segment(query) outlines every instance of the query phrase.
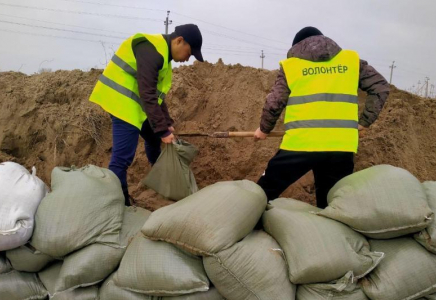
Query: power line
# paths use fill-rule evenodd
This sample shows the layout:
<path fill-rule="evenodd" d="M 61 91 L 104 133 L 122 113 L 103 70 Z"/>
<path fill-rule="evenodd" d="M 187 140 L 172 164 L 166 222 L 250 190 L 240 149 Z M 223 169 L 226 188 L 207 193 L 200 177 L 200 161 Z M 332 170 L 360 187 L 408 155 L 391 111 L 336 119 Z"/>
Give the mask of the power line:
<path fill-rule="evenodd" d="M 18 31 L 11 30 L 5 29 L 0 29 L 0 31 L 14 33 L 22 34 L 26 35 L 37 36 L 49 37 L 54 38 L 64 39 L 89 42 L 97 43 L 101 44 L 101 43 L 113 45 L 118 45 L 119 43 L 120 42 L 114 43 L 116 42 L 111 42 L 99 40 L 98 41 L 94 40 L 90 40 L 78 38 L 69 37 L 57 36 L 52 35 L 35 33 Z"/>
<path fill-rule="evenodd" d="M 214 35 L 230 39 L 245 43 L 247 43 L 269 48 L 276 50 L 283 51 L 288 51 L 283 49 L 275 47 L 249 41 L 238 38 L 233 37 L 223 34 L 212 31 L 206 30 L 201 30 L 203 31 L 211 34 Z"/>
<path fill-rule="evenodd" d="M 13 7 L 24 8 L 32 9 L 49 11 L 67 13 L 85 15 L 93 16 L 106 17 L 119 18 L 133 20 L 144 20 L 157 22 L 161 22 L 163 20 L 149 18 L 130 16 L 121 15 L 109 14 L 103 14 L 87 12 L 77 11 L 66 10 L 47 8 L 38 7 L 30 6 L 18 5 L 12 4 L 0 3 L 0 5 Z"/>
<path fill-rule="evenodd" d="M 230 28 L 220 25 L 216 24 L 206 21 L 200 19 L 185 15 L 176 12 L 172 12 L 175 14 L 184 17 L 192 19 L 198 21 L 203 22 L 203 23 L 218 27 L 228 30 L 243 34 L 258 38 L 259 38 L 275 42 L 287 45 L 289 45 L 289 43 L 285 43 L 285 42 L 267 38 L 253 34 L 248 33 L 238 30 Z"/>
<path fill-rule="evenodd" d="M 44 29 L 61 31 L 89 35 L 102 37 L 106 37 L 120 39 L 125 39 L 122 37 L 108 35 L 91 33 L 79 31 L 64 29 L 50 27 L 46 26 L 34 25 L 22 23 L 8 21 L 0 20 L 0 23 L 5 23 L 23 26 L 26 26 L 34 28 L 40 28 Z"/>
<path fill-rule="evenodd" d="M 85 1 L 75 0 L 62 0 L 60 1 L 70 2 L 83 3 L 97 5 L 101 5 L 114 7 L 123 8 L 139 9 L 143 10 L 154 11 L 164 12 L 167 10 L 159 9 L 153 9 L 141 7 L 131 6 L 118 5 L 114 4 L 102 3 Z"/>
<path fill-rule="evenodd" d="M 110 30 L 101 29 L 95 28 L 85 27 L 76 25 L 72 25 L 63 23 L 59 23 L 55 22 L 47 21 L 36 19 L 21 17 L 4 14 L 0 14 L 0 16 L 4 16 L 14 18 L 22 19 L 27 20 L 40 22 L 58 25 L 73 27 L 79 28 L 92 30 L 99 31 L 111 32 L 113 33 L 125 34 L 127 35 L 132 33 L 121 32 Z"/>
<path fill-rule="evenodd" d="M 216 24 L 206 21 L 193 17 L 179 13 L 173 11 L 173 14 L 179 15 L 179 16 L 191 19 L 207 24 L 225 29 L 231 31 L 247 35 L 258 38 L 283 44 L 288 45 L 290 45 L 289 44 L 282 41 L 275 40 L 273 39 L 267 38 L 257 35 L 245 32 L 231 28 Z M 119 5 L 104 3 L 86 1 L 78 0 L 60 0 L 62 1 L 71 2 L 84 3 L 103 6 L 117 7 L 124 8 L 139 9 L 143 10 L 158 11 L 162 12 L 167 10 L 155 9 L 151 9 L 142 7 L 134 6 Z"/>

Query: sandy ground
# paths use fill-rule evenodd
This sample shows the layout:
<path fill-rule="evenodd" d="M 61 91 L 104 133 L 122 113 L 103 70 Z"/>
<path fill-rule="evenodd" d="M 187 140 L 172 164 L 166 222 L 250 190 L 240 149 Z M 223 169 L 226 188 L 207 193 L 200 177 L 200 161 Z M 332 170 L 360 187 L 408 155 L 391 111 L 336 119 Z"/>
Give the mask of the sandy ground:
<path fill-rule="evenodd" d="M 93 164 L 107 168 L 111 153 L 111 122 L 108 114 L 87 100 L 102 70 L 75 71 L 60 71 L 29 76 L 21 73 L 9 72 L 0 73 L 0 161 L 15 161 L 28 167 L 36 166 L 38 175 L 49 185 L 51 171 L 56 166 L 64 166 Z M 265 98 L 274 82 L 277 72 L 235 65 L 200 63 L 175 69 L 173 87 L 167 99 L 171 114 L 176 122 L 175 126 L 177 131 L 253 131 L 257 128 Z M 436 102 L 418 97 L 392 87 L 392 92 L 380 117 L 360 140 L 355 170 L 360 170 L 376 164 L 389 164 L 407 169 L 421 180 L 436 180 Z M 255 142 L 250 138 L 228 139 L 217 139 L 201 137 L 185 138 L 201 150 L 191 166 L 200 188 L 218 181 L 246 179 L 257 180 L 276 151 L 280 142 L 280 138 L 269 138 L 265 141 Z M 150 170 L 141 140 L 138 146 L 136 158 L 128 172 L 130 191 L 139 206 L 152 210 L 173 203 L 137 184 Z M 312 174 L 308 173 L 282 195 L 314 204 L 314 187 Z M 366 96 L 362 93 L 359 98 L 362 108 Z M 283 130 L 281 120 L 275 130 Z"/>

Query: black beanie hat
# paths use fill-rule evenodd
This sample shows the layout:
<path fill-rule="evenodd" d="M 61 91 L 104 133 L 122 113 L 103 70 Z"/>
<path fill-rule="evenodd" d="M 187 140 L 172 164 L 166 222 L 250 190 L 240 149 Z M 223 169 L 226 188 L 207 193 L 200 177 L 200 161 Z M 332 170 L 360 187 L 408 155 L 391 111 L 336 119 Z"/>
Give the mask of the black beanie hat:
<path fill-rule="evenodd" d="M 310 26 L 302 29 L 297 33 L 293 41 L 292 46 L 307 38 L 312 36 L 323 35 L 321 31 L 314 27 L 310 27 Z"/>

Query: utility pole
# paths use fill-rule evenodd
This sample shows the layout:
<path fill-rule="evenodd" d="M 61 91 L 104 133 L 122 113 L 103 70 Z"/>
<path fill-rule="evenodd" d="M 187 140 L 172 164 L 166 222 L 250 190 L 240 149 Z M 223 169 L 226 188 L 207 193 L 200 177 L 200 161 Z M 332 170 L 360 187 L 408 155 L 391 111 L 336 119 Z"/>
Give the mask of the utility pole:
<path fill-rule="evenodd" d="M 169 17 L 170 11 L 167 11 L 167 14 L 166 21 L 164 21 L 165 29 L 165 34 L 168 34 L 168 25 L 171 25 L 172 24 L 172 20 L 169 20 Z"/>
<path fill-rule="evenodd" d="M 428 96 L 429 82 L 430 78 L 426 77 L 425 80 L 426 78 L 426 90 L 425 97 L 428 98 Z"/>
<path fill-rule="evenodd" d="M 419 91 L 420 93 L 420 85 L 421 83 L 419 79 L 418 83 L 417 90 L 416 94 L 419 96 L 420 95 Z"/>
<path fill-rule="evenodd" d="M 396 68 L 395 64 L 394 66 L 395 62 L 394 60 L 393 63 L 390 67 L 391 69 L 390 80 L 390 84 L 392 84 L 393 70 L 395 68 Z"/>
<path fill-rule="evenodd" d="M 260 55 L 261 61 L 261 67 L 263 70 L 264 66 L 264 60 L 265 56 L 263 50 L 261 50 L 261 57 Z"/>

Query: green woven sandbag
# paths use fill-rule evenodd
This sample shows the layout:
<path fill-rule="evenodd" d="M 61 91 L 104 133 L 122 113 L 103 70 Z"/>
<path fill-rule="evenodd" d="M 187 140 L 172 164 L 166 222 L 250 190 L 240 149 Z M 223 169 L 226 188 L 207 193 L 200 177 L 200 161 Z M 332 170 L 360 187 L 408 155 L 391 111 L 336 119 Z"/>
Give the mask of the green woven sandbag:
<path fill-rule="evenodd" d="M 414 236 L 417 241 L 421 244 L 428 250 L 435 254 L 436 254 L 436 218 L 433 214 L 433 219 L 427 228 L 418 233 Z M 423 185 L 426 192 L 429 205 L 431 210 L 436 213 L 436 182 L 434 181 L 423 182 Z"/>
<path fill-rule="evenodd" d="M 289 280 L 286 262 L 282 251 L 276 241 L 266 233 L 262 231 L 254 231 L 240 242 L 229 248 L 204 259 L 204 266 L 208 276 L 218 290 L 225 298 L 230 300 L 249 299 L 265 299 L 286 300 L 295 298 L 296 287 Z"/>
<path fill-rule="evenodd" d="M 165 145 L 158 159 L 151 170 L 146 177 L 141 183 L 165 197 L 176 201 L 184 198 L 196 192 L 198 189 L 194 176 L 189 166 L 199 151 L 192 145 L 185 141 L 179 139 L 175 143 Z"/>
<path fill-rule="evenodd" d="M 299 285 L 297 291 L 297 295 L 296 299 L 301 300 L 369 300 L 364 293 L 357 284 L 356 282 L 353 282 L 353 275 L 351 271 L 342 278 L 336 281 L 329 283 L 319 284 L 315 284 Z"/>
<path fill-rule="evenodd" d="M 264 228 L 281 246 L 286 256 L 289 267 L 290 280 L 295 284 L 322 283 L 339 279 L 352 270 L 355 278 L 361 278 L 374 269 L 383 257 L 382 253 L 371 252 L 369 245 L 365 237 L 339 222 L 317 215 L 320 209 L 300 201 L 291 199 L 280 198 L 271 202 L 262 218 Z"/>
<path fill-rule="evenodd" d="M 118 266 L 124 254 L 129 241 L 137 234 L 151 213 L 145 209 L 134 207 L 125 207 L 123 221 L 120 236 L 121 244 L 122 248 L 115 248 L 101 244 L 93 244 L 72 253 L 65 258 L 57 276 L 55 285 L 53 289 L 53 294 L 55 294 L 80 287 L 90 286 L 102 281 L 114 271 Z"/>
<path fill-rule="evenodd" d="M 63 257 L 76 250 L 93 243 L 99 243 L 119 247 L 119 232 L 121 228 L 124 206 L 124 198 L 119 180 L 113 172 L 107 169 L 89 165 L 80 169 L 55 167 L 51 175 L 52 191 L 42 201 L 37 210 L 35 222 L 35 228 L 31 242 L 31 245 L 40 251 L 53 257 Z"/>
<path fill-rule="evenodd" d="M 113 279 L 114 274 L 112 274 L 101 286 L 99 293 L 100 300 L 122 300 L 126 299 L 131 300 L 225 300 L 218 292 L 213 286 L 208 291 L 204 292 L 199 292 L 187 295 L 169 297 L 151 296 L 126 290 L 119 287 L 114 284 Z"/>
<path fill-rule="evenodd" d="M 10 271 L 12 269 L 10 264 L 5 255 L 5 252 L 0 252 L 0 274 L 6 273 Z"/>
<path fill-rule="evenodd" d="M 48 293 L 40 281 L 35 273 L 29 273 L 23 272 L 13 271 L 8 273 L 0 274 L 0 300 L 23 300 L 44 299 L 47 297 Z"/>
<path fill-rule="evenodd" d="M 398 300 L 408 300 L 417 299 L 432 294 L 436 293 L 436 255 L 430 253 L 412 238 L 400 238 L 389 240 L 370 240 L 371 250 L 385 252 L 385 258 L 372 273 L 362 279 L 360 283 L 365 293 L 370 299 L 377 300 L 395 299 Z"/>
<path fill-rule="evenodd" d="M 210 255 L 232 246 L 250 233 L 253 229 L 264 211 L 267 202 L 265 193 L 258 185 L 251 181 L 244 180 L 238 181 L 220 182 L 207 187 L 192 195 L 174 204 L 159 209 L 152 213 L 142 229 L 145 236 L 154 240 L 160 240 L 172 243 L 196 255 Z"/>
<path fill-rule="evenodd" d="M 393 238 L 417 232 L 429 226 L 432 219 L 433 213 L 428 204 L 424 188 L 418 180 L 406 170 L 388 165 L 379 165 L 357 172 L 342 179 L 331 189 L 328 195 L 329 206 L 319 214 L 336 220 L 345 223 L 355 230 L 371 238 L 382 239 Z"/>
<path fill-rule="evenodd" d="M 209 288 L 209 281 L 204 270 L 201 258 L 189 254 L 166 242 L 154 241 L 147 239 L 139 233 L 130 244 L 114 277 L 114 281 L 116 285 L 130 291 L 142 293 L 149 295 L 162 296 L 177 296 L 196 292 L 207 291 Z"/>
<path fill-rule="evenodd" d="M 28 244 L 20 247 L 6 252 L 6 256 L 15 270 L 36 273 L 43 269 L 46 265 L 55 260 L 55 259 L 45 254 L 38 251 Z"/>

